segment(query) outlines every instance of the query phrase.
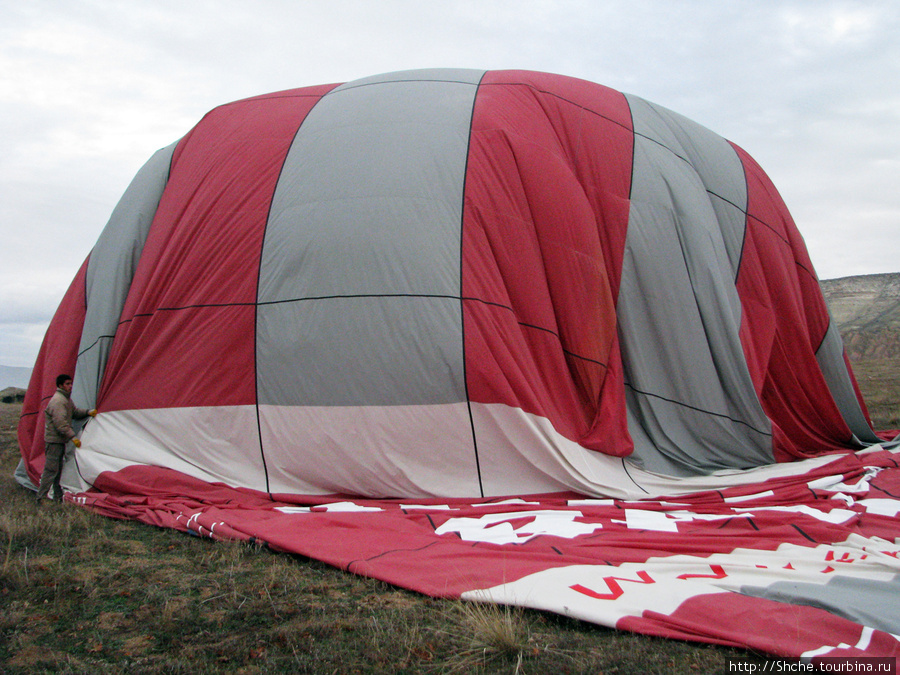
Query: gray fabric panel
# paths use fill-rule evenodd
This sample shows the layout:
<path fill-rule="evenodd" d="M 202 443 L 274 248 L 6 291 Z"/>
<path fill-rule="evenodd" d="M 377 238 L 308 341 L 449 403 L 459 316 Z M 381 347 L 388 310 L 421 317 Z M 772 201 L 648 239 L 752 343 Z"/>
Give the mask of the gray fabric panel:
<path fill-rule="evenodd" d="M 156 152 L 138 172 L 118 203 L 90 255 L 86 277 L 86 312 L 73 384 L 73 399 L 79 407 L 94 408 L 108 357 L 130 286 L 168 177 L 176 142 Z"/>
<path fill-rule="evenodd" d="M 900 633 L 900 604 L 896 600 L 900 591 L 900 575 L 888 581 L 877 581 L 836 575 L 825 584 L 787 582 L 777 582 L 765 587 L 741 587 L 740 592 L 745 595 L 798 605 L 804 605 L 822 609 L 859 624 L 894 634 Z"/>
<path fill-rule="evenodd" d="M 725 152 L 718 152 L 718 170 L 705 158 L 700 170 L 687 161 L 693 156 L 703 157 L 704 148 L 716 146 L 708 131 L 696 125 L 681 124 L 681 118 L 637 98 L 629 97 L 635 128 L 634 164 L 630 214 L 617 312 L 626 380 L 629 430 L 636 445 L 631 460 L 648 470 L 671 475 L 687 475 L 727 468 L 743 468 L 773 461 L 771 450 L 771 426 L 757 398 L 740 341 L 741 306 L 735 285 L 734 243 L 737 239 L 737 214 L 720 221 L 722 200 L 709 196 L 704 174 L 731 173 L 731 177 L 715 176 L 717 189 L 742 183 L 744 172 L 733 150 L 730 162 Z M 739 196 L 733 189 L 728 200 Z"/>
<path fill-rule="evenodd" d="M 257 316 L 258 362 L 262 365 L 258 388 L 260 402 L 280 405 L 339 406 L 418 404 L 454 403 L 463 400 L 464 384 L 459 299 L 428 297 L 344 297 L 260 305 Z"/>
<path fill-rule="evenodd" d="M 18 484 L 34 492 L 36 492 L 38 488 L 31 480 L 29 476 L 23 459 L 20 459 L 14 472 L 14 477 Z"/>
<path fill-rule="evenodd" d="M 632 96 L 627 96 L 632 109 L 639 108 L 643 117 L 640 133 L 649 139 L 666 147 L 687 161 L 707 192 L 710 203 L 715 213 L 724 246 L 733 272 L 732 278 L 736 279 L 739 268 L 746 224 L 747 185 L 741 162 L 734 149 L 727 140 L 695 122 L 672 111 Z"/>
<path fill-rule="evenodd" d="M 880 443 L 881 439 L 876 436 L 869 424 L 861 408 L 843 357 L 844 351 L 843 341 L 835 324 L 832 320 L 825 337 L 817 352 L 816 357 L 829 389 L 846 423 L 856 438 L 863 443 Z"/>
<path fill-rule="evenodd" d="M 414 71 L 381 76 L 343 85 L 322 98 L 303 123 L 288 155 L 272 202 L 261 261 L 257 345 L 258 401 L 265 405 L 342 405 L 442 403 L 465 400 L 459 294 L 461 209 L 471 115 L 481 71 Z M 303 372 L 290 372 L 282 367 L 287 355 L 298 351 Z M 348 381 L 333 374 L 353 367 L 361 384 L 348 388 Z M 398 363 L 403 365 L 404 377 L 397 378 Z"/>

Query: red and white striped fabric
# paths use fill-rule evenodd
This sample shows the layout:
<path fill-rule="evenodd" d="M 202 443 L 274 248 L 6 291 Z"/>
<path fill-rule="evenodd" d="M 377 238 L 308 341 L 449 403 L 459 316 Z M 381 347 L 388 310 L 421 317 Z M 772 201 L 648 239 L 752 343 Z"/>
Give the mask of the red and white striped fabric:
<path fill-rule="evenodd" d="M 785 481 L 796 486 L 831 461 L 882 470 L 865 485 L 892 475 L 888 451 L 851 455 L 888 437 L 874 432 L 800 236 L 771 181 L 743 150 L 694 122 L 635 96 L 578 79 L 525 71 L 430 70 L 404 72 L 259 96 L 213 109 L 181 140 L 157 152 L 135 177 L 54 317 L 35 367 L 19 429 L 24 469 L 35 482 L 44 463 L 40 410 L 59 372 L 74 373 L 74 400 L 101 412 L 82 432 L 82 446 L 64 474 L 64 485 L 93 508 L 167 524 L 259 539 L 427 592 L 543 605 L 545 596 L 565 598 L 564 611 L 612 625 L 691 637 L 693 617 L 740 596 L 753 614 L 799 584 L 836 594 L 811 571 L 829 555 L 869 561 L 839 568 L 856 571 L 894 558 L 889 526 L 845 534 L 847 521 L 890 518 L 827 496 L 806 505 L 811 490 L 756 498 L 739 508 L 729 500 L 740 485 Z M 395 501 L 365 503 L 376 511 L 278 510 L 279 505 L 334 503 L 336 494 L 448 507 L 414 509 Z M 882 628 L 853 638 L 835 628 L 820 643 L 794 641 L 789 653 L 810 653 L 832 643 L 885 645 Z M 504 561 L 510 549 L 520 572 L 477 562 L 485 555 Z M 385 551 L 408 533 L 409 563 Z M 327 544 L 330 522 L 360 534 Z M 735 641 L 720 620 L 716 632 L 698 638 Z M 496 505 L 490 498 L 524 496 L 526 503 Z M 843 623 L 876 627 L 840 612 Z M 800 603 L 819 614 L 826 600 Z M 658 501 L 691 494 L 683 506 Z M 704 533 L 728 532 L 728 544 Z"/>
<path fill-rule="evenodd" d="M 900 509 L 900 451 L 896 447 L 747 471 L 742 485 L 640 501 L 594 498 L 568 493 L 477 500 L 455 499 L 383 500 L 269 495 L 205 482 L 166 469 L 133 467 L 101 476 L 94 490 L 74 496 L 76 502 L 110 516 L 133 519 L 213 538 L 246 540 L 322 560 L 342 569 L 434 596 L 494 602 L 536 608 L 620 629 L 673 638 L 743 647 L 778 656 L 815 658 L 900 656 L 900 612 L 897 597 L 900 574 L 900 543 L 897 538 Z"/>

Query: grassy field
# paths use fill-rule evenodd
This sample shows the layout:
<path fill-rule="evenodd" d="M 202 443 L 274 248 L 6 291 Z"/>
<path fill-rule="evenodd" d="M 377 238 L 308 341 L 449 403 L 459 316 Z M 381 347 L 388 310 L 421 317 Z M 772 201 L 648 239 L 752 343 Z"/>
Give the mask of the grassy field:
<path fill-rule="evenodd" d="M 0 403 L 0 671 L 7 673 L 436 673 L 686 673 L 727 673 L 729 660 L 759 660 L 743 650 L 665 640 L 616 631 L 545 613 L 433 599 L 338 570 L 316 561 L 234 543 L 218 543 L 133 522 L 111 520 L 70 505 L 34 505 L 32 494 L 10 478 L 18 460 L 15 432 L 20 406 Z"/>

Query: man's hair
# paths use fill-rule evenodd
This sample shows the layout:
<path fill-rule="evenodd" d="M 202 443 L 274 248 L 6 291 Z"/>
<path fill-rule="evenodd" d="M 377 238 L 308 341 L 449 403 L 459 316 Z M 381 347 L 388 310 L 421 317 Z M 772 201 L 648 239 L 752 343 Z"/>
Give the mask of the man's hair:
<path fill-rule="evenodd" d="M 67 381 L 72 379 L 71 375 L 65 374 L 59 374 L 56 379 L 56 387 L 60 387 Z"/>

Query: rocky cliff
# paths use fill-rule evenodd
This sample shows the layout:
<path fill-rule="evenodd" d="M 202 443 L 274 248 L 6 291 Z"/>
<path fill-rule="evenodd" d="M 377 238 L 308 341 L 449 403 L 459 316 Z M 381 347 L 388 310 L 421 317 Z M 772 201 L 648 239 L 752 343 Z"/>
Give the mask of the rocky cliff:
<path fill-rule="evenodd" d="M 900 273 L 848 277 L 821 281 L 821 287 L 833 319 L 841 332 L 850 361 L 865 359 L 900 359 Z"/>
<path fill-rule="evenodd" d="M 842 335 L 846 350 L 875 427 L 883 430 L 900 428 L 900 273 L 848 277 L 821 281 L 821 286 L 832 317 Z"/>

